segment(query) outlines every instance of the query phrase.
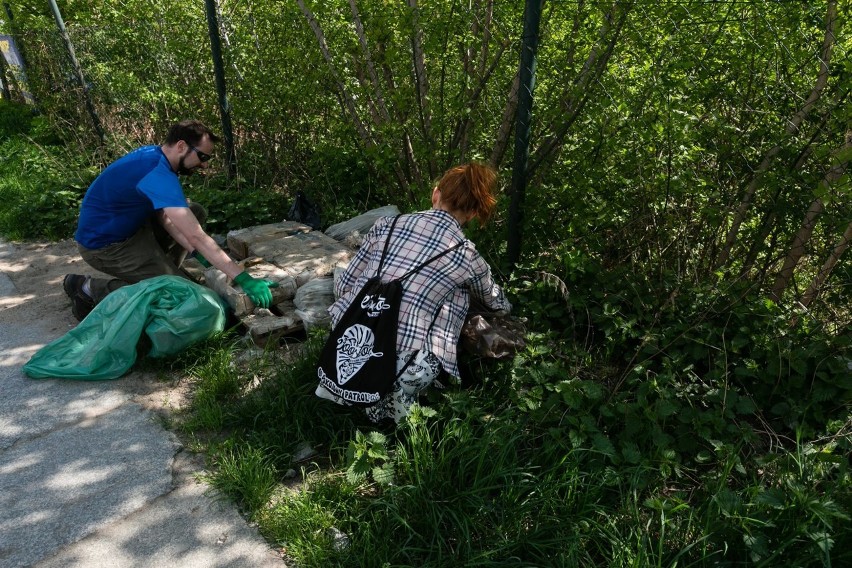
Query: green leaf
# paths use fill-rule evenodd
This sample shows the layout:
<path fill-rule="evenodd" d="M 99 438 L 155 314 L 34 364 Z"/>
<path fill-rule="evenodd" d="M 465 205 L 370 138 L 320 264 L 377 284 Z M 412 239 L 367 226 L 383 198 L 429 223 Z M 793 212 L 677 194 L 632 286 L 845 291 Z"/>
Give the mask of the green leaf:
<path fill-rule="evenodd" d="M 724 516 L 729 517 L 737 513 L 741 504 L 741 500 L 737 494 L 728 488 L 723 488 L 714 495 L 712 499 Z"/>
<path fill-rule="evenodd" d="M 736 403 L 736 409 L 737 413 L 742 414 L 749 415 L 753 414 L 756 410 L 756 406 L 753 401 L 751 397 L 747 396 L 739 396 Z"/>
<path fill-rule="evenodd" d="M 367 435 L 367 439 L 370 444 L 382 445 L 383 446 L 386 444 L 387 440 L 386 436 L 380 432 L 376 431 L 372 431 Z"/>
<path fill-rule="evenodd" d="M 770 488 L 759 493 L 756 498 L 756 502 L 777 509 L 781 509 L 785 508 L 787 501 L 786 496 L 783 491 L 777 488 Z"/>
<path fill-rule="evenodd" d="M 605 435 L 599 433 L 595 433 L 593 437 L 592 442 L 594 448 L 609 457 L 613 457 L 616 453 L 615 448 L 612 443 Z"/>
<path fill-rule="evenodd" d="M 656 412 L 658 417 L 664 418 L 670 416 L 675 413 L 679 409 L 679 405 L 672 401 L 667 399 L 663 399 L 658 402 Z"/>
<path fill-rule="evenodd" d="M 372 474 L 375 481 L 381 485 L 391 485 L 394 481 L 394 471 L 392 463 L 387 462 L 380 466 L 374 467 L 372 470 Z"/>
<path fill-rule="evenodd" d="M 347 468 L 346 473 L 347 480 L 351 483 L 359 483 L 365 479 L 370 470 L 370 466 L 367 460 L 362 458 L 357 460 Z"/>
<path fill-rule="evenodd" d="M 642 458 L 641 452 L 639 450 L 638 446 L 633 442 L 625 442 L 622 446 L 622 455 L 627 463 L 636 464 L 640 462 Z"/>

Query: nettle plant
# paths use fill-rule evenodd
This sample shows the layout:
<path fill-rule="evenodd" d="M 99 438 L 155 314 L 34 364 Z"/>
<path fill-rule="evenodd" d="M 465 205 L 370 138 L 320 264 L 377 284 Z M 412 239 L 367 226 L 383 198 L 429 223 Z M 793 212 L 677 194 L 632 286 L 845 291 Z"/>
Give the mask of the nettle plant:
<path fill-rule="evenodd" d="M 346 461 L 349 465 L 346 469 L 346 477 L 349 482 L 355 484 L 362 482 L 371 478 L 380 485 L 391 485 L 394 481 L 394 464 L 388 449 L 388 438 L 382 433 L 375 431 L 365 433 L 358 429 L 354 439 L 350 441 L 346 453 Z"/>
<path fill-rule="evenodd" d="M 782 435 L 822 433 L 829 421 L 844 418 L 852 392 L 852 376 L 849 372 L 850 339 L 803 326 L 791 326 L 792 315 L 771 302 L 732 291 L 722 292 L 710 286 L 682 286 L 673 301 L 668 290 L 657 291 L 636 275 L 588 270 L 565 283 L 571 293 L 566 299 L 544 282 L 523 282 L 513 290 L 524 315 L 528 316 L 528 346 L 507 368 L 512 386 L 504 394 L 552 435 L 575 447 L 589 443 L 615 464 L 661 459 L 664 464 L 675 456 L 693 462 L 712 448 L 712 441 L 721 440 L 755 443 L 764 422 Z"/>

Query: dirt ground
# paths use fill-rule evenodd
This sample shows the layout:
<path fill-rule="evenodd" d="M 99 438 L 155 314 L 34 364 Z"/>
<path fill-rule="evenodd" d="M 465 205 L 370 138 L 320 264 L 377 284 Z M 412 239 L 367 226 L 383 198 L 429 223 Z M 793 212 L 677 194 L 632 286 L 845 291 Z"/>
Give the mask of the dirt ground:
<path fill-rule="evenodd" d="M 8 276 L 20 294 L 27 298 L 22 302 L 6 303 L 0 296 L 0 321 L 5 325 L 14 325 L 15 321 L 40 321 L 46 335 L 45 342 L 59 337 L 77 325 L 77 321 L 72 314 L 70 301 L 63 291 L 62 282 L 65 274 L 70 273 L 104 276 L 84 263 L 78 253 L 75 242 L 71 239 L 57 242 L 43 242 L 11 243 L 0 239 L 0 271 Z M 188 381 L 175 378 L 168 378 L 134 370 L 115 381 L 127 392 L 132 394 L 133 400 L 147 408 L 162 414 L 169 415 L 185 406 L 189 389 Z"/>

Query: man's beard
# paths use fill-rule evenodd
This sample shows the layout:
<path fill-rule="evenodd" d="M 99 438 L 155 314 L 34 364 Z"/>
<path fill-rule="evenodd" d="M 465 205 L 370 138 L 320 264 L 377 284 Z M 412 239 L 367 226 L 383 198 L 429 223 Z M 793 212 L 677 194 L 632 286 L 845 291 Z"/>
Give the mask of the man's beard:
<path fill-rule="evenodd" d="M 193 150 L 188 150 L 185 154 L 180 157 L 177 170 L 177 175 L 192 175 L 197 170 L 199 166 L 192 168 L 187 168 L 185 165 L 185 159 L 189 154 Z"/>

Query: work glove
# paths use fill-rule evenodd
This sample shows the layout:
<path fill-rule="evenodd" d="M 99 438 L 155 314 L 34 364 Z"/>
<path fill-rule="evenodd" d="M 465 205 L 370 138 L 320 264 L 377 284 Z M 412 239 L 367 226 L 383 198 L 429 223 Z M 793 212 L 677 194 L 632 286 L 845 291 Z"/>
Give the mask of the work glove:
<path fill-rule="evenodd" d="M 210 268 L 211 264 L 198 250 L 194 250 L 189 256 L 196 259 L 204 268 Z"/>
<path fill-rule="evenodd" d="M 256 306 L 266 308 L 270 306 L 272 299 L 272 295 L 270 288 L 278 287 L 280 283 L 253 278 L 248 272 L 244 271 L 234 278 L 234 282 L 238 284 Z"/>

